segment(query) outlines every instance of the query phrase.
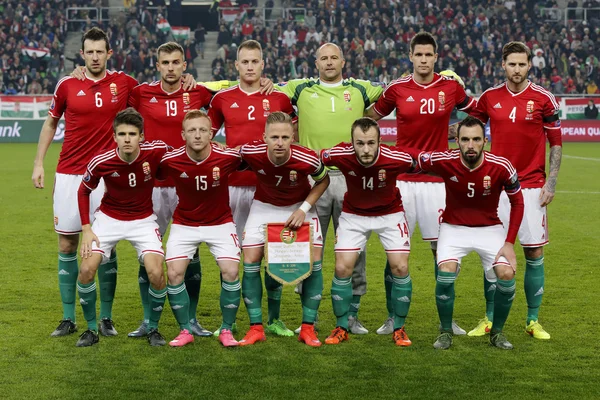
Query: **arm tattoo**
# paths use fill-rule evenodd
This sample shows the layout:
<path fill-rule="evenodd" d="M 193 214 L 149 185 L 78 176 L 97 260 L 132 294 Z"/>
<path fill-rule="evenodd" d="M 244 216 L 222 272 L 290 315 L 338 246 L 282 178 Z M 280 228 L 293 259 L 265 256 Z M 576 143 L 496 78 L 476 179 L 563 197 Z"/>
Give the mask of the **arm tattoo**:
<path fill-rule="evenodd" d="M 549 192 L 554 193 L 556 188 L 557 178 L 559 171 L 561 163 L 562 153 L 562 146 L 553 146 L 550 148 L 549 165 L 550 170 L 547 179 L 546 186 Z"/>
<path fill-rule="evenodd" d="M 457 133 L 458 123 L 457 123 L 450 125 L 448 128 L 448 138 L 449 140 L 453 140 L 456 139 Z"/>

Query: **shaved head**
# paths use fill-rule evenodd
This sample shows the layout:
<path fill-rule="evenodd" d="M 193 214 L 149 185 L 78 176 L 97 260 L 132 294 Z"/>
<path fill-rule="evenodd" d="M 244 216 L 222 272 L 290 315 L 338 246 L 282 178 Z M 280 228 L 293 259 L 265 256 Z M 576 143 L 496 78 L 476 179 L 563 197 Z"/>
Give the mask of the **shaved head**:
<path fill-rule="evenodd" d="M 323 49 L 330 46 L 334 48 L 339 52 L 339 57 L 340 55 L 341 59 L 344 59 L 344 56 L 342 51 L 340 47 L 334 43 L 328 42 L 330 43 L 326 43 L 319 47 L 316 53 L 316 58 L 318 59 L 320 54 L 322 50 Z"/>

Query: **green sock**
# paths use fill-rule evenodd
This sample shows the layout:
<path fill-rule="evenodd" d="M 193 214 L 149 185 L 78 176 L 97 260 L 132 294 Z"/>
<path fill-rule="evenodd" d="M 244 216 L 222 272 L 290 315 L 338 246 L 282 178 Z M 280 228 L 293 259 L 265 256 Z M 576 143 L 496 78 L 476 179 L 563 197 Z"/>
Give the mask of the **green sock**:
<path fill-rule="evenodd" d="M 88 329 L 95 331 L 99 330 L 97 327 L 96 310 L 96 300 L 97 296 L 96 285 L 95 280 L 87 284 L 84 284 L 77 281 L 77 290 L 79 294 L 80 299 L 80 303 L 82 307 L 83 313 L 88 325 Z"/>
<path fill-rule="evenodd" d="M 201 283 L 202 278 L 201 267 L 198 250 L 197 250 L 187 268 L 185 275 L 185 283 L 189 297 L 189 321 L 191 322 L 196 320 L 197 308 L 199 300 Z"/>
<path fill-rule="evenodd" d="M 282 289 L 282 284 L 278 282 L 274 279 L 265 271 L 265 282 L 264 282 L 267 293 L 268 301 L 268 324 L 270 324 L 275 320 L 280 318 L 280 312 Z"/>
<path fill-rule="evenodd" d="M 496 289 L 494 303 L 494 315 L 493 324 L 491 329 L 491 333 L 494 334 L 502 331 L 505 323 L 510 311 L 515 294 L 515 280 L 514 278 L 510 280 L 504 280 L 498 279 Z"/>
<path fill-rule="evenodd" d="M 353 316 L 355 319 L 357 316 L 357 314 L 360 307 L 361 296 L 359 295 L 353 295 L 352 298 L 350 305 L 349 312 L 348 316 Z"/>
<path fill-rule="evenodd" d="M 393 318 L 394 316 L 393 306 L 391 294 L 393 283 L 393 278 L 390 267 L 389 262 L 386 261 L 386 265 L 384 271 L 384 280 L 386 300 L 386 306 L 388 313 L 388 318 Z"/>
<path fill-rule="evenodd" d="M 302 306 L 302 323 L 314 324 L 320 304 L 322 296 L 323 286 L 322 261 L 313 261 L 313 269 L 311 275 L 303 281 L 303 288 L 301 296 Z"/>
<path fill-rule="evenodd" d="M 496 288 L 496 282 L 490 282 L 486 277 L 484 272 L 484 294 L 486 302 L 486 316 L 489 321 L 493 321 L 494 313 L 494 300 Z"/>
<path fill-rule="evenodd" d="M 220 298 L 220 306 L 223 318 L 221 329 L 231 329 L 236 320 L 236 317 L 240 302 L 241 292 L 241 285 L 239 279 L 237 279 L 233 282 L 228 282 L 223 280 Z"/>
<path fill-rule="evenodd" d="M 173 286 L 167 284 L 167 290 L 169 302 L 174 315 L 180 327 L 180 330 L 186 329 L 190 332 L 189 317 L 189 298 L 185 283 L 183 281 L 181 284 Z"/>
<path fill-rule="evenodd" d="M 524 285 L 526 298 L 528 307 L 527 318 L 527 325 L 532 321 L 537 321 L 538 319 L 539 307 L 541 306 L 544 289 L 544 257 L 542 256 L 538 258 L 526 258 L 526 267 L 524 277 Z"/>
<path fill-rule="evenodd" d="M 404 326 L 409 309 L 412 295 L 412 282 L 410 274 L 403 277 L 393 276 L 393 284 L 391 296 L 394 308 L 394 330 L 398 329 Z"/>
<path fill-rule="evenodd" d="M 149 293 L 149 298 L 150 316 L 148 325 L 149 329 L 157 329 L 158 325 L 164 306 L 167 295 L 167 289 L 165 288 L 161 290 L 155 289 L 150 286 L 148 293 Z"/>
<path fill-rule="evenodd" d="M 100 265 L 98 269 L 98 280 L 100 292 L 100 319 L 112 319 L 112 309 L 117 283 L 117 259 L 116 252 L 113 251 L 108 263 Z"/>
<path fill-rule="evenodd" d="M 138 274 L 138 281 L 140 292 L 140 296 L 143 308 L 143 316 L 144 322 L 148 323 L 150 319 L 149 289 L 150 288 L 149 279 L 144 264 L 140 263 Z"/>
<path fill-rule="evenodd" d="M 348 316 L 350 305 L 352 298 L 352 277 L 344 278 L 340 278 L 335 275 L 332 281 L 331 295 L 334 314 L 337 320 L 337 326 L 341 327 L 347 330 L 348 328 Z"/>
<path fill-rule="evenodd" d="M 262 282 L 260 272 L 261 262 L 256 263 L 244 263 L 243 266 L 244 272 L 242 280 L 242 288 L 243 298 L 249 317 L 250 324 L 262 324 Z"/>
<path fill-rule="evenodd" d="M 77 253 L 62 253 L 58 252 L 58 278 L 59 288 L 63 309 L 63 319 L 68 319 L 75 323 L 75 311 L 76 289 L 78 274 L 78 266 Z"/>
<path fill-rule="evenodd" d="M 437 309 L 441 324 L 441 331 L 453 333 L 452 326 L 452 320 L 455 296 L 454 283 L 456 279 L 456 272 L 451 272 L 439 271 L 437 275 L 435 292 Z"/>

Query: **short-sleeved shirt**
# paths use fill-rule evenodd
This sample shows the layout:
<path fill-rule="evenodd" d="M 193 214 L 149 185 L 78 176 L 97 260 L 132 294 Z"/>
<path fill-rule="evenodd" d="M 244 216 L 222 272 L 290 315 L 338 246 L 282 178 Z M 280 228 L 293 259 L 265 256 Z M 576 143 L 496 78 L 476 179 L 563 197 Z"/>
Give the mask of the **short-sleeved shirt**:
<path fill-rule="evenodd" d="M 213 135 L 224 125 L 227 146 L 236 147 L 254 141 L 261 140 L 265 131 L 266 120 L 270 113 L 277 111 L 281 111 L 291 115 L 293 120 L 297 119 L 290 100 L 284 94 L 277 92 L 268 95 L 257 92 L 248 93 L 241 89 L 239 85 L 219 92 L 212 99 L 208 113 L 212 123 Z M 248 171 L 242 171 L 232 174 L 229 182 L 231 186 L 256 186 L 256 179 L 254 174 Z"/>
<path fill-rule="evenodd" d="M 218 225 L 232 222 L 232 216 L 229 201 L 228 179 L 230 175 L 241 165 L 242 161 L 238 151 L 230 149 L 221 149 L 215 144 L 211 144 L 211 153 L 207 158 L 199 162 L 194 160 L 187 154 L 185 146 L 166 154 L 160 164 L 157 179 L 171 178 L 175 185 L 179 201 L 173 215 L 173 223 L 188 226 L 197 226 Z"/>
<path fill-rule="evenodd" d="M 258 181 L 254 199 L 259 201 L 277 206 L 289 206 L 304 201 L 311 190 L 311 186 L 307 176 L 311 176 L 316 181 L 322 180 L 327 173 L 323 165 L 315 152 L 300 145 L 292 144 L 289 159 L 281 165 L 275 165 L 268 156 L 267 144 L 257 141 L 241 147 L 240 152 L 243 159 L 256 175 Z"/>
<path fill-rule="evenodd" d="M 100 205 L 99 210 L 110 217 L 115 219 L 124 221 L 142 219 L 152 215 L 153 211 L 152 202 L 152 194 L 155 178 L 160 161 L 168 149 L 167 145 L 160 141 L 140 143 L 140 152 L 136 159 L 130 162 L 124 161 L 120 156 L 117 148 L 102 153 L 93 158 L 88 165 L 79 189 L 78 200 L 82 225 L 89 224 L 89 199 L 81 195 L 91 193 L 98 185 L 100 179 L 104 179 L 106 191 Z"/>
<path fill-rule="evenodd" d="M 330 148 L 339 143 L 349 141 L 351 136 L 351 126 L 355 120 L 363 117 L 365 110 L 380 97 L 384 88 L 379 84 L 351 78 L 332 84 L 323 82 L 319 79 L 309 78 L 311 79 L 297 79 L 275 85 L 275 89 L 284 93 L 292 100 L 292 104 L 298 108 L 298 128 L 300 144 L 316 151 L 326 148 Z"/>
<path fill-rule="evenodd" d="M 490 131 L 492 139 L 491 152 L 510 160 L 517 170 L 523 188 L 542 188 L 545 182 L 546 138 L 549 131 L 560 130 L 560 121 L 558 117 L 560 108 L 553 94 L 542 87 L 530 82 L 525 89 L 518 93 L 514 93 L 509 90 L 505 82 L 484 92 L 478 101 L 477 106 L 470 114 L 485 122 L 490 121 Z"/>
<path fill-rule="evenodd" d="M 344 175 L 347 186 L 347 191 L 345 195 L 342 208 L 343 212 L 365 216 L 380 216 L 403 211 L 401 196 L 396 184 L 398 174 L 414 170 L 415 162 L 409 154 L 383 144 L 380 145 L 376 161 L 368 166 L 364 166 L 358 159 L 351 143 L 341 143 L 330 149 L 321 150 L 321 158 L 325 166 L 338 168 Z"/>
<path fill-rule="evenodd" d="M 113 134 L 113 122 L 118 112 L 126 108 L 129 95 L 134 86 L 138 84 L 135 79 L 121 71 L 106 71 L 106 75 L 102 79 L 95 81 L 87 77 L 83 81 L 67 76 L 62 79 L 57 83 L 48 114 L 52 117 L 58 119 L 65 115 L 65 135 L 57 167 L 57 173 L 82 175 L 86 171 L 86 166 L 91 159 L 98 151 L 114 147 Z"/>
<path fill-rule="evenodd" d="M 374 110 L 383 117 L 396 110 L 397 137 L 396 146 L 417 148 L 426 151 L 444 151 L 448 149 L 448 126 L 454 108 L 467 112 L 475 107 L 476 101 L 468 96 L 459 83 L 450 78 L 435 73 L 431 83 L 423 85 L 416 82 L 412 74 L 394 81 L 388 86 L 374 106 Z M 432 182 L 441 182 L 440 178 L 422 174 L 404 175 L 398 178 L 403 181 Z"/>

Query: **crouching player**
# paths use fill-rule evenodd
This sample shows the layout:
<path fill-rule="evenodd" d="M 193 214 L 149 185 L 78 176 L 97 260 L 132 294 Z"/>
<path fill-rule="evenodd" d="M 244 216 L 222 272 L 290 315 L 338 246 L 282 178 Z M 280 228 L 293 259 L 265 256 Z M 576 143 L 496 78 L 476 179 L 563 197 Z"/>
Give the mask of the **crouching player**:
<path fill-rule="evenodd" d="M 438 243 L 438 274 L 435 293 L 438 312 L 441 324 L 441 332 L 433 346 L 438 349 L 448 349 L 452 343 L 452 321 L 455 293 L 454 289 L 457 267 L 463 257 L 473 251 L 479 253 L 487 280 L 497 283 L 494 301 L 494 317 L 490 335 L 491 344 L 502 349 L 513 349 L 512 344 L 507 340 L 502 331 L 515 295 L 516 256 L 514 250 L 514 244 L 524 212 L 524 202 L 516 171 L 508 160 L 483 150 L 487 141 L 484 135 L 484 125 L 475 117 L 468 117 L 458 124 L 457 140 L 460 149 L 443 152 L 423 152 L 418 157 L 419 165 L 422 170 L 440 175 L 444 180 L 446 192 L 446 207 L 442 215 Z M 511 203 L 510 222 L 506 236 L 497 212 L 500 196 L 504 189 Z"/>
<path fill-rule="evenodd" d="M 186 145 L 165 155 L 160 164 L 157 178 L 162 179 L 171 178 L 174 182 L 179 201 L 173 215 L 173 221 L 167 245 L 167 266 L 168 284 L 167 288 L 170 305 L 181 329 L 180 334 L 168 344 L 174 347 L 183 346 L 194 341 L 190 328 L 189 310 L 190 300 L 184 280 L 186 270 L 198 247 L 202 242 L 207 244 L 220 269 L 222 277 L 220 303 L 223 319 L 219 336 L 220 342 L 226 347 L 238 345 L 231 332 L 232 325 L 235 321 L 240 302 L 241 287 L 238 276 L 238 267 L 240 259 L 240 249 L 229 203 L 228 178 L 242 163 L 238 150 L 222 149 L 211 143 L 211 121 L 203 111 L 195 110 L 186 112 L 183 122 L 182 135 Z"/>
<path fill-rule="evenodd" d="M 256 141 L 242 146 L 240 152 L 244 160 L 256 174 L 258 183 L 245 228 L 242 243 L 244 258 L 244 272 L 242 284 L 243 297 L 248 311 L 251 327 L 239 345 L 249 345 L 266 339 L 262 323 L 262 289 L 260 273 L 260 265 L 264 254 L 265 234 L 265 223 L 284 223 L 292 229 L 298 229 L 305 221 L 313 223 L 313 270 L 311 275 L 303 281 L 302 306 L 302 325 L 298 340 L 317 348 L 321 343 L 314 332 L 314 323 L 321 298 L 323 286 L 322 269 L 322 236 L 318 218 L 313 206 L 329 185 L 329 175 L 314 151 L 291 143 L 295 140 L 291 116 L 282 112 L 273 112 L 267 118 L 263 142 Z M 285 325 L 279 320 L 279 310 L 269 309 L 269 331 L 276 333 L 284 329 Z M 281 284 L 271 278 L 264 277 L 271 280 L 269 299 L 281 297 Z M 309 174 L 316 182 L 312 188 L 308 179 Z"/>
<path fill-rule="evenodd" d="M 80 347 L 90 346 L 98 342 L 96 310 L 96 284 L 94 280 L 99 265 L 108 262 L 111 252 L 120 240 L 128 240 L 137 251 L 138 258 L 143 261 L 150 280 L 149 294 L 151 311 L 150 315 L 148 341 L 152 346 L 163 346 L 166 342 L 157 329 L 167 293 L 163 269 L 164 255 L 161 238 L 152 207 L 152 194 L 155 176 L 160 160 L 167 151 L 168 147 L 162 140 L 143 144 L 143 120 L 140 114 L 131 107 L 118 113 L 113 123 L 114 139 L 118 148 L 99 154 L 90 161 L 78 191 L 78 201 L 83 233 L 81 249 L 82 260 L 77 285 L 84 316 L 88 325 L 88 330 L 81 335 L 76 345 Z M 103 177 L 106 191 L 96 214 L 94 224 L 90 228 L 89 209 L 89 196 Z"/>
<path fill-rule="evenodd" d="M 380 130 L 376 121 L 367 117 L 356 120 L 352 125 L 351 132 L 352 143 L 341 143 L 333 148 L 321 150 L 321 158 L 325 166 L 338 168 L 344 175 L 348 189 L 345 195 L 336 236 L 335 252 L 336 262 L 331 292 L 334 313 L 337 319 L 337 326 L 326 340 L 326 344 L 338 344 L 348 339 L 348 318 L 352 294 L 352 271 L 360 253 L 365 250 L 366 244 L 372 232 L 377 233 L 386 252 L 393 277 L 392 293 L 394 316 L 394 330 L 393 339 L 397 346 L 410 346 L 411 342 L 403 327 L 409 310 L 412 293 L 412 283 L 408 268 L 408 263 L 410 248 L 410 236 L 399 191 L 396 185 L 396 178 L 400 173 L 412 172 L 416 163 L 410 155 L 380 143 Z"/>

